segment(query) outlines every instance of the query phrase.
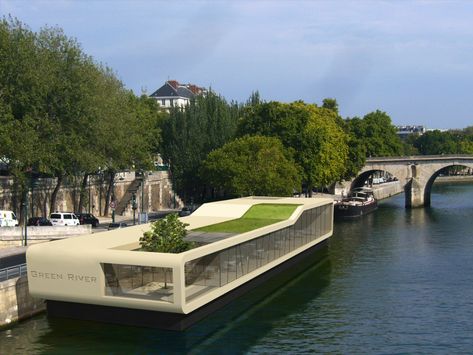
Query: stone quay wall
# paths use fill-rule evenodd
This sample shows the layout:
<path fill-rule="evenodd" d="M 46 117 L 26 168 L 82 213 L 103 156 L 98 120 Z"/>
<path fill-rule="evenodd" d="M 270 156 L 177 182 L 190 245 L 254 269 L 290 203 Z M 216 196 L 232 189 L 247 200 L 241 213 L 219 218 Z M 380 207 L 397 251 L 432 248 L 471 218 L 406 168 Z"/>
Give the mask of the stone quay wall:
<path fill-rule="evenodd" d="M 404 192 L 404 190 L 399 181 L 392 181 L 394 182 L 385 183 L 378 185 L 373 185 L 372 190 L 373 188 L 373 193 L 376 199 L 379 200 L 385 199 L 398 194 Z"/>
<path fill-rule="evenodd" d="M 30 296 L 28 285 L 28 281 L 26 276 L 22 276 L 17 278 L 7 280 L 0 283 L 0 328 L 8 326 L 11 323 L 16 322 L 31 317 L 36 314 L 43 312 L 46 308 L 44 300 Z"/>
<path fill-rule="evenodd" d="M 140 187 L 136 194 L 138 208 L 143 207 L 146 212 L 157 211 L 164 209 L 179 208 L 183 206 L 182 202 L 173 190 L 170 174 L 166 171 L 145 172 L 144 188 Z M 28 211 L 28 216 L 43 216 L 48 217 L 50 213 L 50 200 L 57 181 L 55 178 L 39 178 L 29 192 Z M 83 212 L 89 212 L 99 217 L 104 215 L 104 211 L 108 187 L 108 178 L 106 174 L 91 175 L 84 195 Z M 78 207 L 82 177 L 69 177 L 63 181 L 62 186 L 57 195 L 56 210 L 61 211 L 79 212 Z M 13 179 L 7 177 L 0 177 L 0 209 L 14 211 L 20 216 L 20 202 Z M 127 189 L 136 178 L 135 172 L 124 171 L 116 173 L 111 198 L 118 203 L 125 195 Z M 133 211 L 130 203 L 123 215 L 132 216 Z M 108 217 L 113 211 L 109 207 Z M 176 206 L 173 205 L 176 200 Z"/>
<path fill-rule="evenodd" d="M 92 229 L 91 225 L 81 225 L 77 226 L 32 226 L 28 227 L 27 241 L 28 245 L 53 240 L 67 238 L 73 236 L 88 234 L 92 234 Z M 0 227 L 0 249 L 10 247 L 19 246 L 23 245 L 24 239 L 24 229 L 21 227 Z"/>

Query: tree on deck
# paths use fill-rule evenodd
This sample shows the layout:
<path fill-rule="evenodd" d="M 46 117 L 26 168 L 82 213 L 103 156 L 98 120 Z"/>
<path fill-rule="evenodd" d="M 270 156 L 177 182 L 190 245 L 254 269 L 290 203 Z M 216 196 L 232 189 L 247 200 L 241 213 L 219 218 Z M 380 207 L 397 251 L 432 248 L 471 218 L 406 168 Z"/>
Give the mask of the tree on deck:
<path fill-rule="evenodd" d="M 192 247 L 192 243 L 185 241 L 184 238 L 186 236 L 187 232 L 185 228 L 187 225 L 179 220 L 177 214 L 173 213 L 168 215 L 164 218 L 157 221 L 151 224 L 151 230 L 144 233 L 143 237 L 140 238 L 140 244 L 143 250 L 151 252 L 172 253 L 179 253 L 187 250 Z"/>
<path fill-rule="evenodd" d="M 185 228 L 187 224 L 181 222 L 178 218 L 177 214 L 168 214 L 166 217 L 151 224 L 151 230 L 144 233 L 139 241 L 142 249 L 149 252 L 174 253 L 180 253 L 191 249 L 194 245 L 193 243 L 185 241 L 184 238 L 186 236 L 187 232 Z M 165 288 L 167 288 L 167 271 L 165 271 Z"/>

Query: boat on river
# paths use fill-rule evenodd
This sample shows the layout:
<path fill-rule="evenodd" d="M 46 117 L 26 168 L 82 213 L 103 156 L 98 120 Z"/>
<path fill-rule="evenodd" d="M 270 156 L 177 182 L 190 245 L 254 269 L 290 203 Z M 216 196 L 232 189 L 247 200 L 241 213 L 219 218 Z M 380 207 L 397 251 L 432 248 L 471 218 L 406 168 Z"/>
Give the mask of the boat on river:
<path fill-rule="evenodd" d="M 334 214 L 336 218 L 356 218 L 375 211 L 378 207 L 377 201 L 375 197 L 371 188 L 364 187 L 360 187 L 352 190 L 348 196 L 340 201 L 336 202 L 334 208 Z"/>

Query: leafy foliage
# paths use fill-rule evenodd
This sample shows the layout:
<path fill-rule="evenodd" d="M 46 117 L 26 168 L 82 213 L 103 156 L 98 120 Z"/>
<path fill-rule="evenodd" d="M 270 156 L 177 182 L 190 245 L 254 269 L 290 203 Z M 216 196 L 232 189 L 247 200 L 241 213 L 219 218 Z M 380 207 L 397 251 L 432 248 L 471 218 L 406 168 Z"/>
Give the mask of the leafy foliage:
<path fill-rule="evenodd" d="M 338 110 L 339 108 L 337 100 L 334 98 L 326 98 L 323 100 L 323 104 L 322 107 L 333 111 L 338 114 Z"/>
<path fill-rule="evenodd" d="M 251 195 L 274 196 L 291 196 L 295 188 L 300 187 L 300 176 L 290 153 L 276 137 L 246 136 L 225 144 L 222 148 L 215 150 L 209 154 L 203 164 L 202 175 L 206 181 L 214 187 L 222 190 L 224 195 L 231 196 L 247 196 Z"/>
<path fill-rule="evenodd" d="M 89 56 L 85 54 L 77 41 L 66 36 L 60 28 L 44 27 L 36 34 L 16 19 L 4 18 L 0 21 L 0 123 L 1 129 L 0 144 L 1 148 L 0 157 L 9 164 L 9 169 L 20 189 L 26 189 L 28 176 L 33 173 L 57 177 L 57 185 L 51 197 L 51 209 L 55 209 L 55 196 L 64 177 L 92 174 L 99 170 L 114 171 L 125 168 L 150 166 L 159 140 L 159 128 L 157 124 L 162 115 L 157 106 L 151 99 L 137 97 L 124 88 L 111 69 L 97 63 Z"/>
<path fill-rule="evenodd" d="M 183 240 L 187 232 L 185 228 L 187 224 L 181 222 L 178 218 L 177 214 L 168 214 L 165 218 L 158 220 L 151 225 L 151 230 L 144 233 L 143 237 L 140 238 L 140 245 L 143 250 L 151 252 L 174 253 L 180 253 L 188 250 L 192 248 L 194 244 Z"/>
<path fill-rule="evenodd" d="M 159 148 L 164 159 L 170 163 L 174 187 L 184 200 L 192 199 L 197 202 L 203 200 L 206 194 L 206 184 L 197 173 L 203 161 L 211 151 L 220 147 L 233 138 L 236 129 L 239 107 L 235 104 L 229 104 L 221 97 L 210 91 L 206 96 L 199 96 L 184 109 L 176 107 L 171 110 L 169 116 L 161 122 L 162 136 L 162 143 Z"/>
<path fill-rule="evenodd" d="M 418 152 L 423 155 L 434 155 L 449 154 L 462 153 L 459 136 L 454 134 L 451 132 L 442 132 L 438 130 L 434 130 L 425 133 L 417 138 L 414 143 L 414 147 L 417 148 Z M 468 149 L 466 145 L 464 147 Z"/>
<path fill-rule="evenodd" d="M 402 155 L 404 150 L 400 138 L 397 136 L 395 127 L 392 125 L 391 118 L 384 112 L 377 110 L 377 111 L 369 113 L 363 117 L 363 119 L 358 118 L 348 119 L 347 122 L 350 134 L 363 144 L 366 152 L 366 156 L 370 157 L 381 156 L 397 156 Z"/>
<path fill-rule="evenodd" d="M 338 123 L 339 116 L 334 110 L 298 102 L 287 104 L 276 102 L 271 102 L 253 106 L 246 112 L 238 127 L 238 135 L 256 134 L 275 137 L 279 138 L 285 147 L 293 152 L 296 163 L 301 168 L 303 180 L 311 192 L 312 186 L 324 186 L 341 178 L 345 172 L 345 164 L 348 156 L 347 137 Z"/>

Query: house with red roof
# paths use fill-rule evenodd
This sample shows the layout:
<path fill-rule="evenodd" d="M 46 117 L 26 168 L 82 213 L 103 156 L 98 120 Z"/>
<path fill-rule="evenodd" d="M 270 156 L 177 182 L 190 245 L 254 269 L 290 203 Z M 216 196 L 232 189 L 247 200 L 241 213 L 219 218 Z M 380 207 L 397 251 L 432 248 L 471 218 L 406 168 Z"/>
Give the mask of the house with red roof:
<path fill-rule="evenodd" d="M 203 95 L 208 91 L 203 88 L 193 84 L 182 84 L 175 80 L 169 80 L 165 82 L 166 83 L 149 96 L 154 99 L 155 99 L 160 106 L 166 109 L 170 109 L 172 107 L 185 107 L 189 103 L 191 99 L 198 95 Z"/>

